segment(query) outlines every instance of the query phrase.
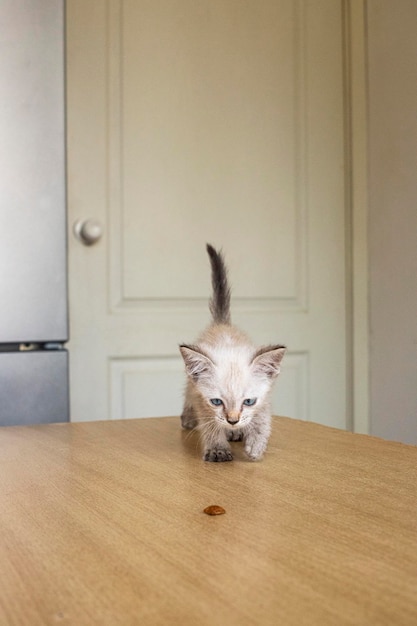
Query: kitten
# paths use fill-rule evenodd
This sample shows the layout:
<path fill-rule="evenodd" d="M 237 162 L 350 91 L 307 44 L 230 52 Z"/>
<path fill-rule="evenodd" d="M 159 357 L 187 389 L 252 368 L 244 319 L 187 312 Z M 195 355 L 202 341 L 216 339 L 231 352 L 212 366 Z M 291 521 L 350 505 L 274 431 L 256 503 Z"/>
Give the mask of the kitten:
<path fill-rule="evenodd" d="M 273 382 L 280 372 L 280 364 L 285 352 L 285 347 L 278 345 L 256 348 L 245 334 L 232 325 L 230 313 L 230 290 L 223 256 L 211 246 L 206 245 L 211 264 L 213 294 L 209 305 L 212 316 L 212 322 L 199 338 L 196 344 L 182 344 L 180 348 L 188 378 L 186 387 L 184 407 L 181 419 L 182 426 L 187 429 L 198 427 L 201 431 L 204 449 L 203 460 L 215 462 L 229 461 L 233 459 L 229 442 L 243 440 L 246 453 L 251 460 L 259 460 L 265 451 L 271 430 L 271 418 L 270 395 Z"/>

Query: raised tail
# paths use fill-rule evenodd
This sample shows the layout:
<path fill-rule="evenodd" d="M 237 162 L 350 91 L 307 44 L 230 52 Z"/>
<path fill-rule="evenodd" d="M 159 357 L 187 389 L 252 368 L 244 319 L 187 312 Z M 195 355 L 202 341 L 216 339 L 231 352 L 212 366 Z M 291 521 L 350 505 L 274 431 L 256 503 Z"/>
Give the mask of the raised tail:
<path fill-rule="evenodd" d="M 215 250 L 209 243 L 206 247 L 209 255 L 211 265 L 213 294 L 209 304 L 210 311 L 214 322 L 220 324 L 231 324 L 230 307 L 230 288 L 228 282 L 227 271 L 224 260 L 223 255 Z"/>

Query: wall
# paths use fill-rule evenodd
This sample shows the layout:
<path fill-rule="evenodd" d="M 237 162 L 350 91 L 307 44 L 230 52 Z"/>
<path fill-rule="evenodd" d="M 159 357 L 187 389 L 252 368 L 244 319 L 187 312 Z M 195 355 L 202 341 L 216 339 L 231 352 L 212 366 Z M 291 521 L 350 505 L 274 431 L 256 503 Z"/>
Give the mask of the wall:
<path fill-rule="evenodd" d="M 417 2 L 413 0 L 367 0 L 369 108 L 369 213 L 370 321 L 371 433 L 386 438 L 417 444 L 417 63 Z"/>

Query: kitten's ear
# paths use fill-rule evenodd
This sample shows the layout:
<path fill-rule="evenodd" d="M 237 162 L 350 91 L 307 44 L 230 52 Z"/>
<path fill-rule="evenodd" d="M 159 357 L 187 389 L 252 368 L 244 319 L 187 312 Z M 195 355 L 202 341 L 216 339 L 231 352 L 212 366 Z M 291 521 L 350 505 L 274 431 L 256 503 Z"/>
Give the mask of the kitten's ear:
<path fill-rule="evenodd" d="M 186 373 L 195 381 L 196 381 L 212 373 L 214 365 L 212 361 L 196 346 L 180 345 L 180 351 L 185 364 Z"/>
<path fill-rule="evenodd" d="M 267 378 L 274 379 L 280 372 L 280 364 L 285 353 L 286 349 L 284 346 L 277 345 L 279 346 L 267 346 L 261 348 L 256 352 L 251 364 L 255 374 L 266 376 Z"/>

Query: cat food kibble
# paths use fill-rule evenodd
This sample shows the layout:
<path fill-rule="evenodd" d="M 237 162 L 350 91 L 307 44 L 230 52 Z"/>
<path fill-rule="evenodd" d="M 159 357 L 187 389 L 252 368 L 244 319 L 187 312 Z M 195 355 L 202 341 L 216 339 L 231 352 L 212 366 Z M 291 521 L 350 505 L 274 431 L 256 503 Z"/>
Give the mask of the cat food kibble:
<path fill-rule="evenodd" d="M 204 509 L 204 513 L 205 513 L 212 516 L 225 514 L 225 512 L 226 512 L 224 508 L 218 505 L 210 505 Z"/>

